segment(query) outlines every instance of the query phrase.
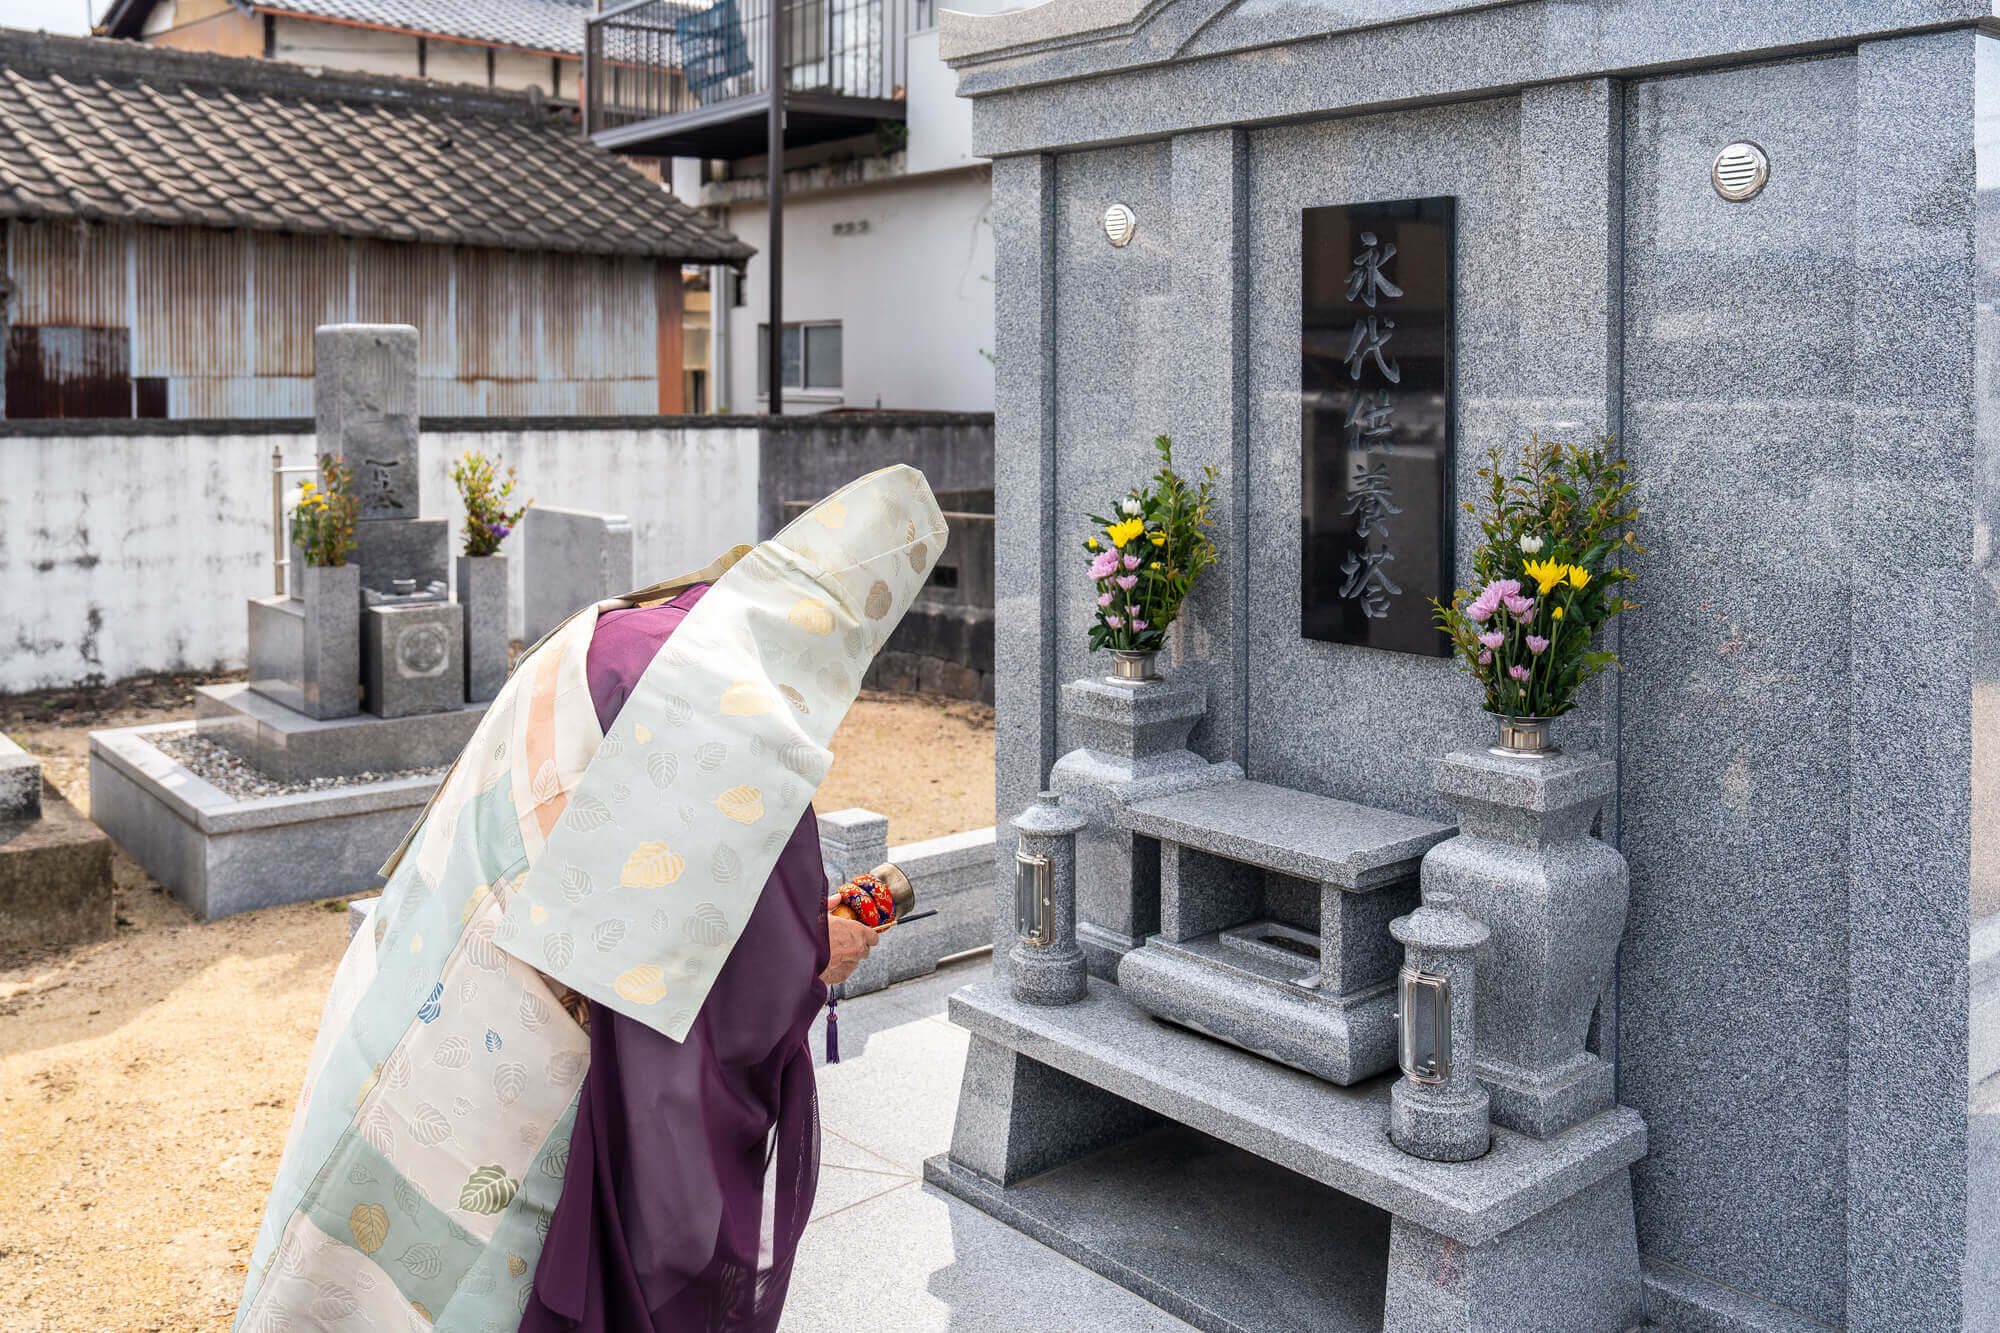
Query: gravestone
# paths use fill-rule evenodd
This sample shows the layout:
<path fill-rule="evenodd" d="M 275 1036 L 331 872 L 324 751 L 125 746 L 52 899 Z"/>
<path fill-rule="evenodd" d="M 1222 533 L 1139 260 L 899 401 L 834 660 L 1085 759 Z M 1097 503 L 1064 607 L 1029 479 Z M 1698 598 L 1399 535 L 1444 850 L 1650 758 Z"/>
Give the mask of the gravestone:
<path fill-rule="evenodd" d="M 623 515 L 537 505 L 528 510 L 521 525 L 522 557 L 524 564 L 524 641 L 532 644 L 583 607 L 633 589 L 633 535 L 630 521 Z"/>
<path fill-rule="evenodd" d="M 114 886 L 111 871 L 112 841 L 51 787 L 45 786 L 40 760 L 0 734 L 0 958 L 30 949 L 78 944 L 110 935 L 114 929 Z"/>
<path fill-rule="evenodd" d="M 1692 0 L 1497 6 L 1454 0 L 1329 7 L 1053 0 L 1005 15 L 942 14 L 939 46 L 971 100 L 976 152 L 993 160 L 996 309 L 996 980 L 953 997 L 952 1016 L 972 1033 L 955 1141 L 929 1178 L 1204 1327 L 1619 1329 L 1996 1328 L 2000 1318 L 2000 922 L 1990 757 L 1998 748 L 2000 412 L 1984 369 L 2000 358 L 2000 173 L 1985 148 L 2000 117 L 2000 42 L 1950 6 L 1750 1 L 1721 24 Z M 1493 1149 L 1472 1162 L 1421 1162 L 1392 1146 L 1388 1072 L 1345 1084 L 1293 1066 L 1338 1053 L 1331 1033 L 1284 1023 L 1287 977 L 1217 982 L 1274 934 L 1377 976 L 1383 956 L 1340 951 L 1275 861 L 1308 839 L 1365 832 L 1367 814 L 1322 814 L 1222 847 L 1224 782 L 1149 826 L 1144 799 L 1081 837 L 1161 847 L 1159 923 L 1146 938 L 1076 1004 L 1045 1010 L 1013 1002 L 1010 825 L 1093 727 L 1065 693 L 1093 676 L 1081 509 L 1138 481 L 1163 430 L 1183 471 L 1216 466 L 1219 567 L 1203 578 L 1163 659 L 1168 686 L 1202 696 L 1185 748 L 1272 791 L 1447 826 L 1463 820 L 1480 859 L 1523 867 L 1615 850 L 1586 901 L 1593 931 L 1630 897 L 1608 985 L 1604 937 L 1524 923 L 1491 894 L 1479 975 L 1479 1075 L 1494 1104 Z M 1463 799 L 1493 737 L 1476 688 L 1443 659 L 1423 601 L 1471 582 L 1481 461 L 1534 433 L 1579 445 L 1615 435 L 1642 488 L 1634 612 L 1606 637 L 1623 661 L 1556 724 L 1574 767 L 1495 802 Z M 1566 973 L 1562 990 L 1487 991 L 1492 961 Z M 1342 1240 L 1298 1252 L 1304 1218 L 1342 1218 Z M 1120 880 L 1077 883 L 1078 901 L 1144 901 Z"/>

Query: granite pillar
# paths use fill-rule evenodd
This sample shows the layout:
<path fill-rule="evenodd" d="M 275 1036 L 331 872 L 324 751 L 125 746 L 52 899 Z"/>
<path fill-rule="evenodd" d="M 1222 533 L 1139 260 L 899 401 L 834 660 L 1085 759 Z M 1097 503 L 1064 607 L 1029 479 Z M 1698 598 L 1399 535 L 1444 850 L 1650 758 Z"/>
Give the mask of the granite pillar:
<path fill-rule="evenodd" d="M 1004 976 L 1010 971 L 1014 839 L 1008 821 L 1043 788 L 1057 755 L 1056 622 L 1053 588 L 1057 556 L 1056 532 L 1045 516 L 1056 481 L 1054 338 L 1055 164 L 1051 155 L 997 159 L 992 165 L 996 359 L 995 382 L 995 676 L 996 828 L 994 906 L 994 971 Z"/>
<path fill-rule="evenodd" d="M 888 817 L 859 807 L 819 815 L 817 822 L 823 865 L 831 888 L 888 861 Z"/>
<path fill-rule="evenodd" d="M 1123 1140 L 1159 1123 L 1156 1115 L 1101 1089 L 976 1034 L 969 1045 L 960 1089 L 950 1155 L 953 1162 L 1005 1187 Z"/>
<path fill-rule="evenodd" d="M 1094 975 L 1112 980 L 1122 957 L 1160 927 L 1160 853 L 1157 841 L 1120 827 L 1119 809 L 1157 796 L 1241 778 L 1242 770 L 1232 763 L 1211 764 L 1186 748 L 1189 734 L 1204 713 L 1206 688 L 1169 679 L 1136 684 L 1092 677 L 1065 685 L 1062 692 L 1069 734 L 1083 744 L 1054 763 L 1048 785 L 1088 822 L 1077 838 L 1079 940 Z"/>
<path fill-rule="evenodd" d="M 469 702 L 487 702 L 496 697 L 508 674 L 509 642 L 507 628 L 507 567 L 505 555 L 478 556 L 457 556 L 455 563 L 457 601 L 463 611 L 464 675 L 464 697 Z"/>
<path fill-rule="evenodd" d="M 1586 1049 L 1586 1038 L 1610 979 L 1630 895 L 1625 859 L 1589 832 L 1612 788 L 1613 765 L 1588 753 L 1524 759 L 1483 753 L 1450 755 L 1439 766 L 1438 789 L 1459 813 L 1459 834 L 1427 852 L 1421 871 L 1424 899 L 1448 896 L 1492 932 L 1478 962 L 1478 1074 L 1491 1094 L 1493 1122 L 1536 1138 L 1548 1138 L 1612 1107 L 1615 1100 L 1615 1066 Z"/>

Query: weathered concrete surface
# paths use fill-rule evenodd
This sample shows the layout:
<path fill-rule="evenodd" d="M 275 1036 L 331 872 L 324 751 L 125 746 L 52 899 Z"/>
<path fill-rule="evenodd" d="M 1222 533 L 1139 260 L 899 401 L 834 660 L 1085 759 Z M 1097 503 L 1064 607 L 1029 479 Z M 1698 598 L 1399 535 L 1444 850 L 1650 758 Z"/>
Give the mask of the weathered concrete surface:
<path fill-rule="evenodd" d="M 0 821 L 0 957 L 27 948 L 82 943 L 109 935 L 114 927 L 113 885 L 110 866 L 112 840 L 50 786 L 42 791 L 39 819 Z"/>

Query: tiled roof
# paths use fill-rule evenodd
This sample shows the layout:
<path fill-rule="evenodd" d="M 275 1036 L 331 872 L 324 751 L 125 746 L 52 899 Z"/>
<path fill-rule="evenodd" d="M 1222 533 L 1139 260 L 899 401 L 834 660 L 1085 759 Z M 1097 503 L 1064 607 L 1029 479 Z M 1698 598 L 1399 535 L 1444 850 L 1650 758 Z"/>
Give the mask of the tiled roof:
<path fill-rule="evenodd" d="M 581 135 L 569 113 L 552 114 L 538 96 L 374 76 L 321 73 L 272 61 L 213 56 L 107 39 L 53 37 L 0 29 L 0 217 L 63 218 L 339 235 L 511 249 L 656 256 L 694 262 L 741 262 L 751 249 Z"/>
<path fill-rule="evenodd" d="M 481 43 L 577 56 L 581 54 L 585 14 L 591 10 L 589 0 L 238 0 L 245 9 L 474 41 Z M 105 15 L 104 30 L 121 37 L 137 36 L 157 0 L 117 0 Z"/>

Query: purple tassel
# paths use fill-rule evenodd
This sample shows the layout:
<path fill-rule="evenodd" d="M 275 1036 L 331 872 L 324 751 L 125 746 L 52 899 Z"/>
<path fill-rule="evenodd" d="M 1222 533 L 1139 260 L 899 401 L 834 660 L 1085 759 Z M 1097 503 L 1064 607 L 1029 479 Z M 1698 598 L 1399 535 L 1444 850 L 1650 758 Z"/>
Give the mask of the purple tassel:
<path fill-rule="evenodd" d="M 840 1060 L 838 1038 L 838 1026 L 837 999 L 830 998 L 827 1005 L 827 1016 L 825 1052 L 827 1064 L 837 1064 Z"/>

